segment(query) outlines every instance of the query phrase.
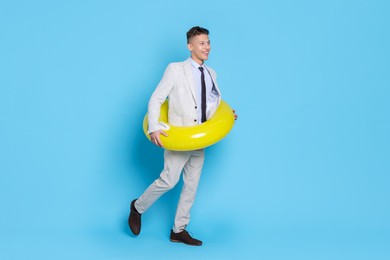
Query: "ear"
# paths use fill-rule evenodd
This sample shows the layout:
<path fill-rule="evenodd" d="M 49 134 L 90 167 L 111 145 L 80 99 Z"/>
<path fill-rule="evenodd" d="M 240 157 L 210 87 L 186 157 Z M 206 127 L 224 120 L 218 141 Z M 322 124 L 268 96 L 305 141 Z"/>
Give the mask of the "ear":
<path fill-rule="evenodd" d="M 193 47 L 191 43 L 189 43 L 188 42 L 187 47 L 191 52 L 193 49 Z"/>

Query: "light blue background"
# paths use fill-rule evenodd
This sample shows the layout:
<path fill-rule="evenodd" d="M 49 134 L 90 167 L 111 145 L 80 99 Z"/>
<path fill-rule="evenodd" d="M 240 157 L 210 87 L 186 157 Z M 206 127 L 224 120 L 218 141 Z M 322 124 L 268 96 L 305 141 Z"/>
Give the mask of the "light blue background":
<path fill-rule="evenodd" d="M 233 1 L 17 1 L 0 1 L 0 259 L 137 259 L 234 259 L 390 259 L 389 189 L 390 179 L 390 89 L 390 1 L 361 0 Z M 205 243 L 201 248 L 195 248 L 169 242 L 169 234 L 180 190 L 180 185 L 160 199 L 143 217 L 142 234 L 137 238 L 131 236 L 127 226 L 128 206 L 158 175 L 162 167 L 162 150 L 156 148 L 144 137 L 141 126 L 148 100 L 169 62 L 185 60 L 189 54 L 186 48 L 185 32 L 194 25 L 209 28 L 213 48 L 208 64 L 216 70 L 223 97 L 239 113 L 239 120 L 226 139 L 206 151 L 206 162 L 188 230 Z"/>

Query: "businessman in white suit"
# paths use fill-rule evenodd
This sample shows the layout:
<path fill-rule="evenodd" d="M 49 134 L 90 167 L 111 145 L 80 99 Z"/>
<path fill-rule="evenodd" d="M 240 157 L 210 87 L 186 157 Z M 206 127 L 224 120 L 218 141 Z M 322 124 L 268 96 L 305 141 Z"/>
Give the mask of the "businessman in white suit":
<path fill-rule="evenodd" d="M 197 26 L 190 29 L 187 33 L 187 46 L 192 56 L 184 61 L 169 64 L 160 82 L 151 97 L 148 106 L 148 132 L 153 143 L 159 147 L 163 147 L 160 139 L 160 135 L 168 136 L 163 130 L 158 120 L 162 103 L 168 98 L 168 120 L 171 125 L 180 126 L 192 126 L 202 123 L 212 116 L 220 104 L 221 94 L 216 81 L 216 74 L 214 70 L 204 64 L 208 57 L 211 49 L 208 29 Z M 191 237 L 185 229 L 190 219 L 190 210 L 194 201 L 204 161 L 204 149 L 192 151 L 164 151 L 164 168 L 158 179 L 151 184 L 138 199 L 132 200 L 128 223 L 131 230 L 135 235 L 139 235 L 141 228 L 141 216 L 158 198 L 177 184 L 183 171 L 183 187 L 178 204 L 173 227 L 170 236 L 171 242 L 180 242 L 190 245 L 200 246 L 203 242 Z"/>

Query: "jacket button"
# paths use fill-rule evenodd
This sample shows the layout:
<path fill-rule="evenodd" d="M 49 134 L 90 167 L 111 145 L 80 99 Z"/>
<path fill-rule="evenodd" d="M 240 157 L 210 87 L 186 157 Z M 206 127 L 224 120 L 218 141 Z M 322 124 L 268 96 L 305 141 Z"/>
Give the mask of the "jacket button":
<path fill-rule="evenodd" d="M 195 120 L 194 118 L 194 122 L 197 122 L 196 118 Z"/>
<path fill-rule="evenodd" d="M 195 106 L 195 109 L 197 109 L 197 106 Z"/>

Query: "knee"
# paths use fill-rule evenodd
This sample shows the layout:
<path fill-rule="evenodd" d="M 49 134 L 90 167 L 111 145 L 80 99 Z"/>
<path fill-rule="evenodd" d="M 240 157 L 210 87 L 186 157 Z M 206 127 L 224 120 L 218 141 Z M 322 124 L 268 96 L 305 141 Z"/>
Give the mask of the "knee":
<path fill-rule="evenodd" d="M 163 176 L 160 176 L 157 180 L 158 185 L 166 190 L 170 190 L 174 188 L 178 182 L 179 179 L 170 179 Z"/>

